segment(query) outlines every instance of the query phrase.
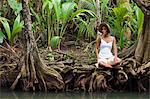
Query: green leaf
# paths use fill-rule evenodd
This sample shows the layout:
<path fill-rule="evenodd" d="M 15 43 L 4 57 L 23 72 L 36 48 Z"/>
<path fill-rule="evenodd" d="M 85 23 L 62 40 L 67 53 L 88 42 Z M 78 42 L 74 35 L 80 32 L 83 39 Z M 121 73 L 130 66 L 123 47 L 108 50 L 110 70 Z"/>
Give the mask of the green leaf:
<path fill-rule="evenodd" d="M 3 43 L 4 37 L 4 33 L 3 35 L 2 31 L 0 31 L 0 43 Z"/>
<path fill-rule="evenodd" d="M 97 1 L 93 0 L 79 0 L 78 4 L 80 4 L 79 9 L 82 9 L 80 8 L 84 9 L 88 9 L 92 11 L 95 11 L 96 7 L 96 3 L 95 2 Z"/>
<path fill-rule="evenodd" d="M 114 12 L 116 17 L 119 22 L 122 22 L 123 21 L 123 17 L 127 14 L 127 8 L 126 8 L 116 7 L 118 8 L 113 8 L 113 12 Z"/>
<path fill-rule="evenodd" d="M 48 0 L 44 0 L 42 8 L 42 12 L 48 7 L 49 10 L 53 8 L 53 6 L 52 2 Z"/>
<path fill-rule="evenodd" d="M 11 8 L 12 8 L 16 15 L 19 14 L 22 9 L 22 4 L 18 2 L 16 1 L 18 0 L 8 0 L 8 3 Z"/>
<path fill-rule="evenodd" d="M 43 2 L 42 9 L 42 16 L 44 19 L 48 19 L 47 18 L 50 17 L 50 13 L 53 7 L 53 6 L 52 2 L 48 0 L 44 0 Z M 45 16 L 46 14 L 47 16 Z M 44 17 L 48 17 L 46 18 Z M 44 11 L 45 11 L 45 12 L 44 13 Z"/>
<path fill-rule="evenodd" d="M 92 11 L 84 9 L 79 9 L 81 10 L 78 10 L 72 14 L 72 16 L 68 19 L 71 20 L 76 16 L 80 14 L 85 12 L 89 13 L 92 17 L 96 17 L 96 16 Z"/>
<path fill-rule="evenodd" d="M 109 0 L 100 0 L 101 4 L 101 10 L 102 12 L 106 12 L 108 10 L 108 6 Z"/>
<path fill-rule="evenodd" d="M 10 41 L 11 37 L 11 33 L 9 24 L 6 20 L 2 20 L 4 21 L 1 21 L 5 30 L 9 41 Z"/>
<path fill-rule="evenodd" d="M 24 24 L 22 20 L 22 22 L 20 22 L 20 15 L 18 15 L 15 20 L 13 26 L 13 28 L 11 40 L 13 41 L 13 40 L 17 34 L 18 32 L 19 34 L 20 30 L 21 32 Z"/>
<path fill-rule="evenodd" d="M 48 53 L 48 55 L 47 56 L 49 61 L 54 61 L 54 55 L 52 53 Z"/>
<path fill-rule="evenodd" d="M 54 5 L 54 9 L 57 21 L 59 22 L 60 21 L 61 9 L 61 0 L 51 0 L 53 5 Z"/>
<path fill-rule="evenodd" d="M 51 40 L 51 47 L 53 48 L 57 48 L 58 44 L 60 40 L 60 37 L 58 36 L 53 36 Z"/>
<path fill-rule="evenodd" d="M 77 4 L 72 2 L 65 2 L 67 3 L 63 3 L 62 6 L 62 18 L 64 21 L 64 22 L 68 20 L 68 19 L 71 15 L 75 7 L 77 8 Z"/>
<path fill-rule="evenodd" d="M 140 34 L 143 27 L 141 26 L 143 26 L 144 16 L 143 11 L 142 13 L 141 9 L 136 6 L 136 10 L 137 22 L 138 34 L 138 38 Z"/>
<path fill-rule="evenodd" d="M 0 16 L 0 22 L 2 22 L 4 20 L 9 21 L 9 20 L 5 18 Z"/>
<path fill-rule="evenodd" d="M 124 35 L 125 29 L 123 29 L 121 30 L 120 39 L 120 47 L 123 48 L 124 46 Z"/>

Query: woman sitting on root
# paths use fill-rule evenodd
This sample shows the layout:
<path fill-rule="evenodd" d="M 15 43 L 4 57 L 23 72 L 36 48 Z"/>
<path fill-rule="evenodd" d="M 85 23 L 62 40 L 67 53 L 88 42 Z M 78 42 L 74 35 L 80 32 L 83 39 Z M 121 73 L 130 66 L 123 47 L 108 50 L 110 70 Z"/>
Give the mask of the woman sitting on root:
<path fill-rule="evenodd" d="M 102 66 L 110 68 L 112 68 L 112 66 L 117 64 L 121 62 L 121 59 L 117 57 L 117 48 L 116 41 L 115 37 L 111 36 L 110 34 L 110 30 L 108 24 L 104 23 L 101 23 L 98 28 L 98 30 L 101 34 L 102 32 L 102 35 L 98 35 L 96 41 L 96 52 L 97 60 L 98 64 L 96 66 L 98 67 L 99 65 Z M 112 51 L 112 47 L 113 49 L 113 54 Z"/>

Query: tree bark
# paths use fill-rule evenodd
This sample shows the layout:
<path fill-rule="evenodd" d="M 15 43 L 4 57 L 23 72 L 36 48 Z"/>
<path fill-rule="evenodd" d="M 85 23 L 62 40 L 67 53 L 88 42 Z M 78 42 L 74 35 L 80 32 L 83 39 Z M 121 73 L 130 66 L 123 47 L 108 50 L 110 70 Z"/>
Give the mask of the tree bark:
<path fill-rule="evenodd" d="M 134 55 L 137 61 L 139 61 L 141 63 L 146 63 L 150 61 L 150 4 L 149 0 L 132 0 L 140 7 L 144 14 L 144 20 L 142 33 L 140 34 L 140 38 L 139 38 L 137 47 L 135 53 L 135 55 Z"/>
<path fill-rule="evenodd" d="M 100 9 L 100 1 L 98 0 L 96 0 L 96 8 L 97 20 L 97 26 L 99 26 L 101 22 Z"/>
<path fill-rule="evenodd" d="M 21 41 L 23 41 L 24 48 L 25 62 L 25 67 L 27 74 L 27 79 L 26 79 L 28 83 L 23 85 L 27 85 L 27 89 L 32 88 L 33 92 L 34 91 L 37 89 L 44 88 L 45 91 L 52 88 L 53 85 L 54 89 L 63 89 L 64 85 L 61 75 L 55 70 L 52 68 L 45 65 L 40 57 L 37 45 L 32 31 L 32 22 L 30 14 L 30 10 L 28 4 L 29 1 L 28 0 L 24 0 L 22 1 L 23 7 L 23 15 L 25 26 L 25 27 L 23 31 L 24 34 L 23 35 L 25 38 Z M 35 88 L 38 87 L 39 87 L 40 88 Z M 40 83 L 41 82 L 43 83 Z M 37 85 L 38 83 L 38 86 Z"/>

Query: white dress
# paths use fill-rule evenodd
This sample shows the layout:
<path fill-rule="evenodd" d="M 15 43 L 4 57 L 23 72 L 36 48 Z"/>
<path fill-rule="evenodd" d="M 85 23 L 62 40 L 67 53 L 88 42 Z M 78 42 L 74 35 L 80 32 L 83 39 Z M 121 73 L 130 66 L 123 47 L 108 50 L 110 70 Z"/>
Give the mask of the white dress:
<path fill-rule="evenodd" d="M 110 42 L 108 42 L 108 43 L 101 38 L 101 42 L 100 47 L 99 57 L 103 59 L 107 59 L 113 57 L 113 55 L 111 51 L 112 49 L 113 40 Z M 113 37 L 111 38 L 113 39 Z"/>

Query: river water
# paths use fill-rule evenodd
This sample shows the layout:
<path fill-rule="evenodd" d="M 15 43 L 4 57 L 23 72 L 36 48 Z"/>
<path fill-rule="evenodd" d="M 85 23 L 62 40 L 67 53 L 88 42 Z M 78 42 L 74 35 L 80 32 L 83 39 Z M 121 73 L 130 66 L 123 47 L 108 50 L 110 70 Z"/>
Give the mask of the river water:
<path fill-rule="evenodd" d="M 150 99 L 150 94 L 148 93 L 133 93 L 129 92 L 131 93 L 119 92 L 112 93 L 92 92 L 94 93 L 90 92 L 91 93 L 85 92 L 56 92 L 58 93 L 54 92 L 46 92 L 48 93 L 42 92 L 28 92 L 14 91 L 2 90 L 1 88 L 0 93 L 0 99 Z"/>

